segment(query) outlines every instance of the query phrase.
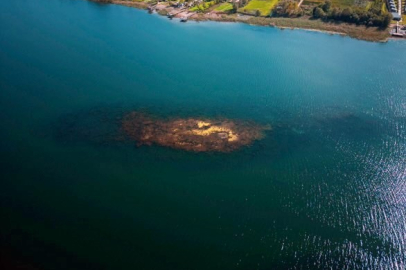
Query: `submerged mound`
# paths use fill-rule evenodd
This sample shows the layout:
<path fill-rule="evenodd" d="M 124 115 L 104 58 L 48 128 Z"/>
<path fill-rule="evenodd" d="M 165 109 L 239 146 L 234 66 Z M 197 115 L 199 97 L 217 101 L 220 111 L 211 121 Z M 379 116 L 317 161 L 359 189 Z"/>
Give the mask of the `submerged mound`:
<path fill-rule="evenodd" d="M 136 141 L 138 146 L 154 144 L 188 151 L 203 152 L 215 151 L 218 152 L 230 152 L 251 144 L 256 140 L 261 140 L 264 136 L 264 130 L 271 128 L 269 127 L 247 122 L 225 119 L 209 119 L 187 118 L 163 119 L 155 118 L 144 113 L 135 112 L 131 112 L 122 119 L 122 127 L 124 131 L 132 140 Z"/>

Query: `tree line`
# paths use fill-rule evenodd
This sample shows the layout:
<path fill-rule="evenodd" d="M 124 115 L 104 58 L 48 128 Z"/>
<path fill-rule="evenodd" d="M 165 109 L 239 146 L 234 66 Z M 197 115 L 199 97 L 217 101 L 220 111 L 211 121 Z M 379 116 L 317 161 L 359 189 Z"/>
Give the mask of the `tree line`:
<path fill-rule="evenodd" d="M 341 9 L 336 7 L 332 8 L 331 6 L 331 2 L 327 1 L 322 4 L 318 6 L 314 7 L 312 17 L 318 19 L 340 21 L 362 25 L 370 26 L 374 26 L 383 28 L 387 28 L 391 22 L 392 18 L 391 14 L 387 12 L 382 10 L 382 6 L 383 2 L 380 0 L 375 0 L 371 7 L 367 10 L 363 8 L 352 8 L 348 7 Z"/>

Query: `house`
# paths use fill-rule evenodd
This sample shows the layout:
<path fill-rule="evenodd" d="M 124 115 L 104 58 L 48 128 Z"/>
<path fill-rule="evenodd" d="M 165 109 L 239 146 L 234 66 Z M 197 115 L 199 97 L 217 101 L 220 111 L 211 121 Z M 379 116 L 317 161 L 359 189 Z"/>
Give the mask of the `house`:
<path fill-rule="evenodd" d="M 394 12 L 390 13 L 392 14 L 393 20 L 398 21 L 400 21 L 402 19 L 400 15 L 399 14 L 399 13 Z"/>

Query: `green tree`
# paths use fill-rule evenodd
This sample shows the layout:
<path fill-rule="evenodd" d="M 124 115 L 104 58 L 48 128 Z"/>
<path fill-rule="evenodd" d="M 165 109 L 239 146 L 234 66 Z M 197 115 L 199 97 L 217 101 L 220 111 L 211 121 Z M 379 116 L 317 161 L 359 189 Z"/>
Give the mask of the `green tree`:
<path fill-rule="evenodd" d="M 237 12 L 237 11 L 239 7 L 238 3 L 237 3 L 233 1 L 232 6 L 233 4 L 233 11 L 234 13 Z"/>
<path fill-rule="evenodd" d="M 330 1 L 326 1 L 322 6 L 323 11 L 326 13 L 330 11 L 331 7 L 331 3 Z"/>
<path fill-rule="evenodd" d="M 313 10 L 313 17 L 317 19 L 318 18 L 323 18 L 325 17 L 325 13 L 324 13 L 323 9 L 322 9 L 319 7 L 315 7 Z"/>
<path fill-rule="evenodd" d="M 389 13 L 387 13 L 383 15 L 384 17 L 382 22 L 382 26 L 383 28 L 387 28 L 390 24 L 392 19 L 392 15 Z"/>
<path fill-rule="evenodd" d="M 346 8 L 344 9 L 343 9 L 341 13 L 341 17 L 343 21 L 350 22 L 352 18 L 353 12 L 351 8 Z"/>
<path fill-rule="evenodd" d="M 331 11 L 330 14 L 330 18 L 335 19 L 339 19 L 339 18 L 341 14 L 339 9 L 334 7 Z"/>

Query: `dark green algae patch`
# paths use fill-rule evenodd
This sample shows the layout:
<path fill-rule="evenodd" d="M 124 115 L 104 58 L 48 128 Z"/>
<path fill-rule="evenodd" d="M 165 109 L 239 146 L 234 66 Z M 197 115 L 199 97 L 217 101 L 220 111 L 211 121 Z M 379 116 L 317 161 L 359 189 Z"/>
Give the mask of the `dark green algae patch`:
<path fill-rule="evenodd" d="M 54 125 L 53 137 L 62 142 L 82 142 L 100 145 L 108 145 L 120 143 L 130 143 L 138 147 L 143 146 L 159 146 L 191 152 L 218 152 L 229 153 L 251 145 L 256 141 L 262 140 L 265 136 L 265 131 L 271 130 L 271 125 L 262 125 L 252 121 L 219 117 L 195 117 L 175 116 L 165 117 L 140 110 L 131 111 L 119 110 L 106 110 L 102 108 L 96 108 L 91 110 L 63 116 L 58 119 Z"/>

